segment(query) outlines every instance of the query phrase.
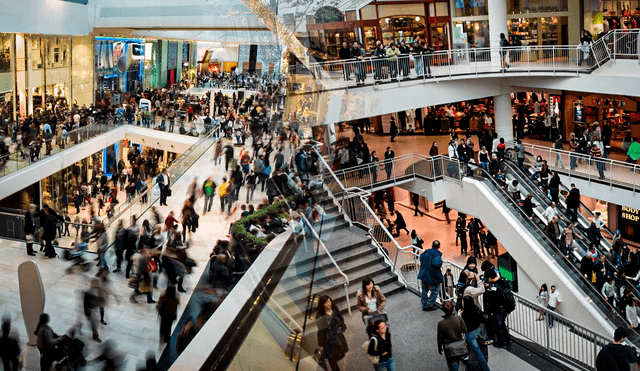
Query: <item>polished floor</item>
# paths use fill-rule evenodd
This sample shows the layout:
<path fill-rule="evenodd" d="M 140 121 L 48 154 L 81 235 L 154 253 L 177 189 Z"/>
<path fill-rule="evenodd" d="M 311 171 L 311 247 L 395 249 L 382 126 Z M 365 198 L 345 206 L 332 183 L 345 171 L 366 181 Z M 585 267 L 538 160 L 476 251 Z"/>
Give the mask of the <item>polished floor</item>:
<path fill-rule="evenodd" d="M 84 322 L 84 334 L 81 339 L 85 342 L 87 358 L 92 359 L 99 353 L 100 345 L 91 339 L 91 330 L 82 312 L 81 292 L 87 288 L 90 280 L 96 272 L 96 267 L 87 273 L 65 273 L 69 263 L 61 259 L 45 259 L 42 253 L 34 257 L 27 256 L 23 242 L 0 240 L 0 280 L 3 284 L 3 289 L 0 293 L 0 315 L 7 316 L 13 321 L 13 331 L 19 336 L 25 357 L 25 370 L 39 370 L 38 361 L 39 354 L 36 348 L 25 345 L 27 338 L 21 312 L 17 272 L 18 265 L 26 260 L 32 260 L 37 263 L 46 292 L 45 312 L 50 313 L 52 328 L 60 334 L 64 333 L 78 321 Z M 118 348 L 123 354 L 127 363 L 125 370 L 135 370 L 149 350 L 159 353 L 161 349 L 158 336 L 159 324 L 154 305 L 138 298 L 139 305 L 128 302 L 131 292 L 122 273 L 110 274 L 112 295 L 104 317 L 108 325 L 99 327 L 100 336 L 103 340 L 112 339 L 118 344 Z M 226 238 L 230 219 L 220 214 L 219 203 L 217 197 L 214 201 L 213 212 L 200 217 L 200 228 L 193 236 L 189 254 L 197 263 L 193 273 L 185 278 L 185 288 L 189 291 L 180 297 L 181 304 L 185 305 L 192 290 L 207 263 L 216 240 Z M 188 186 L 196 175 L 201 183 L 209 174 L 218 184 L 224 174 L 224 166 L 214 166 L 212 159 L 213 149 L 202 156 L 173 187 L 173 196 L 168 199 L 168 205 L 158 208 L 164 218 L 171 209 L 178 217 L 186 195 Z M 167 283 L 161 279 L 153 296 L 156 300 Z M 261 202 L 265 195 L 257 190 L 252 201 L 256 203 Z M 196 209 L 200 214 L 204 205 L 201 199 L 196 202 Z M 113 268 L 114 258 L 113 253 L 109 251 L 108 260 L 109 266 Z M 99 369 L 99 364 L 91 364 L 87 369 Z M 246 196 L 243 188 L 240 193 L 241 201 Z M 87 255 L 87 260 L 92 260 L 96 255 Z M 141 219 L 148 218 L 146 213 Z"/>

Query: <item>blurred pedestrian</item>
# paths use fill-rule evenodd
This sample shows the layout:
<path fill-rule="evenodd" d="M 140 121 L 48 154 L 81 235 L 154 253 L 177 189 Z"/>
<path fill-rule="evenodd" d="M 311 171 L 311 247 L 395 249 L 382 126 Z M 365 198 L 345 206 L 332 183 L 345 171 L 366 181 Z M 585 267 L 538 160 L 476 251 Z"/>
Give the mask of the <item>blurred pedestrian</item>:
<path fill-rule="evenodd" d="M 2 335 L 0 338 L 0 358 L 2 361 L 4 367 L 4 371 L 18 371 L 21 367 L 19 359 L 21 351 L 19 342 L 16 337 L 11 334 L 11 320 L 8 318 L 4 318 L 2 324 Z"/>
<path fill-rule="evenodd" d="M 164 294 L 162 294 L 158 300 L 156 308 L 160 319 L 160 342 L 169 343 L 171 336 L 171 330 L 173 322 L 177 319 L 177 309 L 179 305 L 179 300 L 176 296 L 176 290 L 175 286 L 168 286 Z"/>

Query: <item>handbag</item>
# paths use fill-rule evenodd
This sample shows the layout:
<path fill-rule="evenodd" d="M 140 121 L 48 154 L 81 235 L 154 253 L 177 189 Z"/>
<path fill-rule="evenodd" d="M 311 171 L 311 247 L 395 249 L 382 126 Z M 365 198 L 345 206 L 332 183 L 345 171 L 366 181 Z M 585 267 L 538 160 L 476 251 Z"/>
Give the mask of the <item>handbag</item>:
<path fill-rule="evenodd" d="M 167 197 L 171 197 L 172 193 L 172 191 L 169 187 L 166 191 L 166 193 Z"/>
<path fill-rule="evenodd" d="M 450 343 L 444 345 L 444 352 L 446 357 L 450 358 L 459 356 L 463 356 L 468 354 L 467 345 L 466 341 L 463 337 L 463 339 Z"/>
<path fill-rule="evenodd" d="M 157 265 L 156 261 L 153 259 L 148 259 L 147 262 L 147 272 L 156 272 L 158 268 Z"/>
<path fill-rule="evenodd" d="M 368 353 L 368 350 L 371 339 L 375 341 L 374 351 L 377 351 L 377 340 L 375 337 L 371 337 L 369 340 L 364 342 L 362 346 L 362 350 L 366 353 L 371 362 L 375 365 L 379 364 L 379 356 L 372 355 Z"/>
<path fill-rule="evenodd" d="M 29 243 L 33 243 L 35 239 L 33 234 L 27 234 L 26 237 L 26 242 Z"/>

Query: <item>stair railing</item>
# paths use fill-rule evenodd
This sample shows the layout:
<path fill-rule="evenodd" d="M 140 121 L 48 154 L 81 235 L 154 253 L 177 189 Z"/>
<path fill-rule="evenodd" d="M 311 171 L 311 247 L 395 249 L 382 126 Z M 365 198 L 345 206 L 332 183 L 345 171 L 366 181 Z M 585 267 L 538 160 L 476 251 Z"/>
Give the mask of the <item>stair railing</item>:
<path fill-rule="evenodd" d="M 308 230 L 318 242 L 318 246 L 322 249 L 335 267 L 340 275 L 344 278 L 343 286 L 344 286 L 347 305 L 349 316 L 351 316 L 351 308 L 349 294 L 349 286 L 350 282 L 348 276 L 342 271 L 322 240 L 321 239 L 313 226 L 305 216 L 301 214 L 301 219 L 299 223 L 303 223 L 302 232 L 304 235 Z"/>
<path fill-rule="evenodd" d="M 418 254 L 421 250 L 412 246 L 401 247 L 387 227 L 391 223 L 388 219 L 382 218 L 387 222 L 387 226 L 370 206 L 368 202 L 371 193 L 358 187 L 345 188 L 342 182 L 333 171 L 316 146 L 313 146 L 320 161 L 320 167 L 326 171 L 321 171 L 324 187 L 346 218 L 352 224 L 360 224 L 368 231 L 373 243 L 405 287 L 419 292 L 420 285 L 417 279 L 417 273 L 419 269 L 419 263 Z M 392 160 L 380 161 L 379 163 L 363 165 L 342 173 L 343 179 L 347 179 L 347 174 L 362 175 L 363 172 L 367 174 L 366 179 L 374 183 L 370 175 L 374 171 L 379 172 L 382 167 L 387 174 L 387 179 L 395 180 L 399 175 L 414 178 L 416 173 L 415 162 L 415 156 L 428 162 L 425 172 L 425 176 L 435 176 L 434 159 L 415 155 L 405 155 Z"/>

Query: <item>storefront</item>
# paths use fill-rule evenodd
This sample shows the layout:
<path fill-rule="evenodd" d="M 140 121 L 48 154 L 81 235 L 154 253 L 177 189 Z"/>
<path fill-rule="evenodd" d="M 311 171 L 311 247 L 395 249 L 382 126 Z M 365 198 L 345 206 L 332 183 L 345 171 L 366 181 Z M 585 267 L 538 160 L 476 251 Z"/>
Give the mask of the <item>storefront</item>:
<path fill-rule="evenodd" d="M 526 137 L 532 136 L 549 140 L 555 140 L 560 133 L 564 136 L 565 119 L 565 115 L 563 111 L 563 97 L 561 91 L 539 90 L 534 91 L 511 93 L 512 103 L 512 114 L 514 126 L 514 132 L 522 131 Z M 521 114 L 525 120 L 520 119 Z"/>
<path fill-rule="evenodd" d="M 590 125 L 597 121 L 601 126 L 601 130 L 605 126 L 610 126 L 611 130 L 611 146 L 613 150 L 622 148 L 622 141 L 628 133 L 632 137 L 640 137 L 640 114 L 638 111 L 638 102 L 630 97 L 623 96 L 600 94 L 587 94 L 576 92 L 565 92 L 566 103 L 564 107 L 566 117 L 571 117 L 566 128 L 566 135 L 572 132 L 579 134 Z M 583 107 L 583 113 L 575 115 L 575 112 L 580 106 Z"/>
<path fill-rule="evenodd" d="M 365 23 L 361 31 L 364 36 L 364 43 L 369 54 L 375 47 L 375 40 L 382 40 L 386 46 L 392 42 L 396 43 L 403 41 L 410 43 L 420 40 L 426 41 L 434 50 L 451 50 L 451 24 L 450 5 L 448 1 L 375 1 L 359 10 L 362 22 L 375 21 L 375 24 Z"/>
<path fill-rule="evenodd" d="M 570 8 L 567 0 L 543 0 L 535 1 L 507 0 L 507 11 L 509 39 L 513 45 L 577 45 L 579 41 L 581 20 L 580 9 L 573 3 L 574 8 Z M 455 26 L 462 28 L 467 37 L 469 47 L 491 47 L 488 32 L 488 11 L 487 6 L 488 0 L 451 0 L 453 15 L 452 20 Z"/>
<path fill-rule="evenodd" d="M 118 104 L 122 102 L 124 92 L 142 90 L 145 73 L 145 64 L 143 61 L 145 58 L 145 42 L 140 39 L 126 39 L 116 38 L 96 37 L 95 42 L 95 56 L 96 102 L 104 99 L 110 100 L 112 104 Z"/>

